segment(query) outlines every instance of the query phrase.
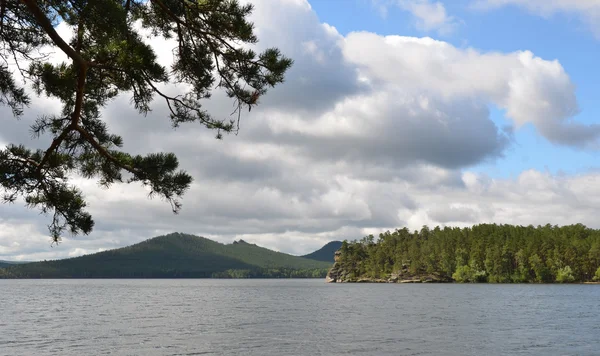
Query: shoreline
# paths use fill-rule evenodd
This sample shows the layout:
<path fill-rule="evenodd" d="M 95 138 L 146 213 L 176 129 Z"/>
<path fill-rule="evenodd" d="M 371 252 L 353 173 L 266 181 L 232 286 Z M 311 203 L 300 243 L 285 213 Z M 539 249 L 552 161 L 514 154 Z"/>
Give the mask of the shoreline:
<path fill-rule="evenodd" d="M 326 283 L 353 284 L 445 284 L 468 285 L 600 285 L 600 281 L 589 281 L 581 282 L 561 283 L 557 282 L 535 283 L 526 282 L 516 283 L 505 283 L 477 282 L 470 282 L 464 283 L 453 281 L 444 281 L 418 280 L 414 279 L 410 280 L 400 280 L 396 281 L 381 279 L 360 278 L 356 280 L 336 280 L 326 279 Z"/>

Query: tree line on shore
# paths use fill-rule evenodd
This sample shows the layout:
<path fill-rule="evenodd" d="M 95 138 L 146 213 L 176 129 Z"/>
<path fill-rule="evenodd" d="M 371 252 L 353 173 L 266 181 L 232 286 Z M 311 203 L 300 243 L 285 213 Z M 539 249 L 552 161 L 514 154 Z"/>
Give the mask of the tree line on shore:
<path fill-rule="evenodd" d="M 420 231 L 411 232 L 406 228 L 381 233 L 377 239 L 372 234 L 356 241 L 344 241 L 341 248 L 338 261 L 353 279 L 366 278 L 386 278 L 397 271 L 406 270 L 413 274 L 433 274 L 452 279 L 457 282 L 524 283 L 559 283 L 600 281 L 600 230 L 591 229 L 581 224 L 558 227 L 548 224 L 544 226 L 522 226 L 487 224 L 482 224 L 465 228 L 437 227 L 431 229 L 425 225 Z"/>
<path fill-rule="evenodd" d="M 248 269 L 240 270 L 230 269 L 225 271 L 212 273 L 211 277 L 214 278 L 237 279 L 242 278 L 325 278 L 327 273 L 327 269 L 320 268 L 308 269 L 270 268 L 272 269 Z"/>

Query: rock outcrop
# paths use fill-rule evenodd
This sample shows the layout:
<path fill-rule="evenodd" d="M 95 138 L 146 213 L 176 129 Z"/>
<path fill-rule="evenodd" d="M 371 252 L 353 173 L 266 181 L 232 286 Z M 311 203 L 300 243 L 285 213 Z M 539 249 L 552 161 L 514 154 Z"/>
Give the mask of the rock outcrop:
<path fill-rule="evenodd" d="M 415 273 L 411 273 L 407 265 L 402 266 L 400 270 L 395 272 L 384 278 L 372 278 L 364 276 L 355 277 L 354 274 L 344 268 L 340 262 L 340 250 L 335 253 L 335 262 L 332 267 L 328 272 L 326 276 L 326 282 L 329 283 L 449 283 L 454 281 L 450 278 L 445 276 L 423 272 Z"/>
<path fill-rule="evenodd" d="M 341 264 L 338 262 L 339 256 L 336 251 L 336 257 L 335 259 L 336 261 L 328 272 L 326 276 L 326 282 L 329 283 L 342 283 L 346 281 L 348 276 L 347 275 L 343 270 Z"/>

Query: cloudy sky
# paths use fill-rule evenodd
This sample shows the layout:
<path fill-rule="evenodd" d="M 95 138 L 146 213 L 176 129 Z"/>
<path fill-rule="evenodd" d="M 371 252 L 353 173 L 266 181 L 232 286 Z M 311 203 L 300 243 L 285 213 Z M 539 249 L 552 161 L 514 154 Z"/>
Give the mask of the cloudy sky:
<path fill-rule="evenodd" d="M 276 46 L 296 61 L 284 84 L 271 91 L 252 112 L 243 114 L 240 133 L 215 141 L 214 133 L 194 124 L 172 130 L 163 103 L 157 100 L 148 117 L 138 116 L 124 96 L 108 105 L 103 115 L 113 132 L 124 136 L 126 150 L 133 153 L 171 151 L 178 154 L 182 167 L 192 173 L 196 181 L 183 200 L 183 212 L 174 216 L 166 202 L 148 199 L 145 191 L 137 185 L 116 185 L 106 191 L 94 181 L 75 180 L 85 193 L 97 227 L 90 236 L 66 237 L 61 245 L 51 247 L 46 226 L 50 219 L 20 204 L 0 206 L 0 260 L 34 260 L 67 257 L 129 245 L 154 236 L 175 231 L 197 234 L 227 243 L 240 239 L 292 254 L 305 254 L 334 239 L 351 239 L 405 226 L 415 230 L 424 225 L 465 226 L 483 222 L 519 224 L 585 224 L 599 229 L 600 189 L 600 110 L 598 89 L 600 85 L 600 0 L 255 0 L 254 18 L 260 48 Z M 35 116 L 58 110 L 60 104 L 38 97 L 19 122 L 1 107 L 0 144 L 23 143 L 33 147 L 45 147 L 49 139 L 31 140 L 28 129 Z M 204 105 L 216 115 L 228 116 L 232 104 L 219 93 Z M 170 43 L 155 42 L 164 64 L 170 61 Z"/>

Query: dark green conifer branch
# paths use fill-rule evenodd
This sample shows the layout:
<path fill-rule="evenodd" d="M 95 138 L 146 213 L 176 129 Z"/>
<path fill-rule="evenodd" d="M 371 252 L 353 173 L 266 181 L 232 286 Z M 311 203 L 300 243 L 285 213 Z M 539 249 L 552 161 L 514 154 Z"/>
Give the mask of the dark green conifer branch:
<path fill-rule="evenodd" d="M 173 152 L 135 156 L 119 150 L 123 143 L 121 137 L 110 133 L 100 114 L 103 107 L 118 95 L 130 94 L 134 108 L 146 115 L 154 98 L 158 96 L 166 102 L 174 128 L 183 123 L 196 122 L 216 131 L 219 139 L 223 132 L 237 132 L 242 107 L 253 107 L 269 88 L 283 82 L 285 73 L 293 62 L 274 48 L 258 54 L 241 46 L 258 42 L 251 23 L 247 20 L 253 9 L 253 5 L 241 5 L 237 0 L 125 0 L 0 0 L 0 103 L 9 106 L 15 116 L 20 116 L 31 100 L 9 69 L 14 64 L 22 78 L 31 84 L 36 94 L 58 99 L 64 106 L 59 114 L 49 113 L 37 119 L 30 129 L 35 136 L 52 134 L 52 142 L 46 150 L 32 151 L 23 146 L 10 145 L 0 150 L 0 185 L 5 193 L 3 202 L 14 202 L 21 197 L 29 207 L 36 207 L 45 213 L 54 213 L 49 229 L 54 241 L 58 242 L 62 233 L 67 230 L 74 234 L 91 232 L 94 222 L 85 210 L 86 204 L 82 193 L 68 182 L 74 173 L 89 179 L 96 178 L 102 186 L 108 187 L 115 182 L 138 182 L 150 188 L 150 196 L 159 196 L 170 203 L 175 214 L 181 209 L 180 199 L 191 184 L 193 177 L 179 169 L 179 163 Z M 174 60 L 170 69 L 161 66 L 152 47 L 146 43 L 134 25 L 137 21 L 155 36 L 175 39 Z M 216 118 L 202 108 L 201 101 L 209 98 L 214 88 L 222 88 L 235 103 L 237 118 Z M 46 46 L 64 52 L 71 62 L 52 64 L 42 49 Z M 190 90 L 172 97 L 159 90 L 159 84 L 185 84 Z M 62 38 L 54 28 L 61 22 L 66 22 L 73 31 L 70 41 Z"/>

